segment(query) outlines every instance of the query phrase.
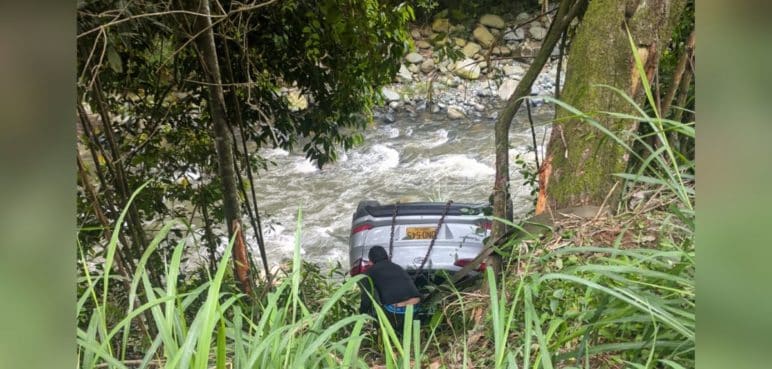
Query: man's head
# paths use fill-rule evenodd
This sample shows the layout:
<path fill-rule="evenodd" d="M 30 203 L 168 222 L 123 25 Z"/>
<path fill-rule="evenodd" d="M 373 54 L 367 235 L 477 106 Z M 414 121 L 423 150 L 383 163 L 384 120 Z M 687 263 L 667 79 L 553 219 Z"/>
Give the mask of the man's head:
<path fill-rule="evenodd" d="M 376 263 L 381 261 L 388 260 L 388 255 L 386 251 L 383 247 L 379 246 L 374 246 L 369 250 L 368 255 L 368 257 L 371 262 Z"/>

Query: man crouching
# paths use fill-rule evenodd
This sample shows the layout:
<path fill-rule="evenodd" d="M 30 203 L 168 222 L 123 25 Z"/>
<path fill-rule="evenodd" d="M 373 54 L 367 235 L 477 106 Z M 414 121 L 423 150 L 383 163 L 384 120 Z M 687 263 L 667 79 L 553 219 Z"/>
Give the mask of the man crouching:
<path fill-rule="evenodd" d="M 372 284 L 365 278 L 360 284 L 361 291 L 360 313 L 369 314 L 377 318 L 368 291 L 372 294 L 374 299 L 381 305 L 389 320 L 398 335 L 402 335 L 406 306 L 419 304 L 421 296 L 412 279 L 402 267 L 390 261 L 386 250 L 380 246 L 373 246 L 368 253 L 368 258 L 374 265 L 363 273 L 370 278 Z M 374 286 L 374 292 L 369 288 Z"/>

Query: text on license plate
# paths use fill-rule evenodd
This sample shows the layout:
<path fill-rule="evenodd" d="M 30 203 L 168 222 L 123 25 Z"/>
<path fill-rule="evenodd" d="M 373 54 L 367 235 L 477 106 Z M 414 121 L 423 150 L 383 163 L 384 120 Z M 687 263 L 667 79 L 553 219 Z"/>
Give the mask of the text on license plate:
<path fill-rule="evenodd" d="M 436 228 L 432 227 L 407 227 L 407 238 L 412 240 L 413 239 L 430 239 L 435 238 Z"/>

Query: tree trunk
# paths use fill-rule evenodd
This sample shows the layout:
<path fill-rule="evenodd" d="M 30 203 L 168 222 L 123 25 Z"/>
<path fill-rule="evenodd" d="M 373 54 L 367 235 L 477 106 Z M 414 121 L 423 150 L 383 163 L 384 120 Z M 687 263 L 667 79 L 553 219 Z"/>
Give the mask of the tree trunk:
<path fill-rule="evenodd" d="M 225 107 L 223 89 L 221 83 L 221 78 L 210 14 L 209 0 L 201 0 L 198 5 L 197 12 L 206 15 L 197 18 L 194 30 L 203 33 L 195 39 L 196 47 L 200 56 L 202 69 L 207 80 L 209 97 L 208 104 L 213 122 L 219 174 L 223 185 L 223 198 L 226 223 L 230 238 L 235 239 L 233 249 L 235 275 L 239 282 L 243 291 L 250 295 L 252 291 L 252 284 L 249 274 L 249 264 L 241 224 L 241 214 L 234 168 L 234 160 L 231 149 L 231 140 L 228 128 L 228 119 Z"/>
<path fill-rule="evenodd" d="M 574 39 L 569 53 L 566 81 L 562 95 L 563 101 L 588 114 L 604 111 L 634 114 L 633 107 L 614 91 L 593 85 L 604 84 L 619 88 L 640 102 L 643 95 L 640 81 L 626 30 L 628 26 L 633 38 L 649 79 L 654 70 L 661 49 L 667 45 L 685 4 L 685 0 L 651 0 L 643 2 L 639 0 L 596 0 L 591 2 Z M 587 123 L 575 118 L 566 110 L 558 108 L 558 118 L 553 128 L 540 177 L 540 188 L 536 211 L 537 215 L 546 210 L 588 205 L 598 206 L 606 202 L 611 209 L 615 208 L 621 193 L 621 186 L 615 186 L 616 179 L 611 174 L 624 172 L 627 166 L 628 154 L 623 147 Z M 599 123 L 629 143 L 638 123 L 630 120 L 615 119 L 603 114 L 595 114 Z"/>
<path fill-rule="evenodd" d="M 563 0 L 540 50 L 532 62 L 530 67 L 517 86 L 498 119 L 494 127 L 495 134 L 496 172 L 493 193 L 493 215 L 500 218 L 511 220 L 511 211 L 509 185 L 509 132 L 513 118 L 523 102 L 522 98 L 529 95 L 533 84 L 557 43 L 560 39 L 563 32 L 582 7 L 586 0 Z M 498 242 L 502 241 L 504 236 L 507 232 L 506 225 L 500 222 L 493 222 L 491 241 Z"/>

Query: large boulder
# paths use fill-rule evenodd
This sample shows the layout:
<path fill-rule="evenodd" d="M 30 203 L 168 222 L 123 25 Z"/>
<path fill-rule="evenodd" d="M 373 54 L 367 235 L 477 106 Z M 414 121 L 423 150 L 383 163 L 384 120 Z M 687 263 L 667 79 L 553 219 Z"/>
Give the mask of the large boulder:
<path fill-rule="evenodd" d="M 405 56 L 405 58 L 408 62 L 412 64 L 416 64 L 420 63 L 424 60 L 423 56 L 415 52 L 411 52 Z"/>
<path fill-rule="evenodd" d="M 451 25 L 449 20 L 446 18 L 439 18 L 434 20 L 431 27 L 434 32 L 448 33 Z"/>
<path fill-rule="evenodd" d="M 505 23 L 503 19 L 497 15 L 485 14 L 480 18 L 479 22 L 483 25 L 497 29 L 501 29 L 505 28 Z"/>
<path fill-rule="evenodd" d="M 457 62 L 453 71 L 456 75 L 462 78 L 470 80 L 475 80 L 479 78 L 481 73 L 481 69 L 477 61 L 473 59 L 467 58 L 463 60 L 458 62 Z"/>
<path fill-rule="evenodd" d="M 473 42 L 469 42 L 463 47 L 462 51 L 465 56 L 470 58 L 472 57 L 481 50 L 481 46 L 478 44 Z"/>
<path fill-rule="evenodd" d="M 497 93 L 500 99 L 504 101 L 508 100 L 514 92 L 518 84 L 518 82 L 514 80 L 510 79 L 505 79 L 499 87 Z"/>
<path fill-rule="evenodd" d="M 480 25 L 480 26 L 476 27 L 473 33 L 474 38 L 484 47 L 487 48 L 491 46 L 494 42 L 495 38 L 491 32 L 484 26 Z"/>

